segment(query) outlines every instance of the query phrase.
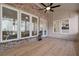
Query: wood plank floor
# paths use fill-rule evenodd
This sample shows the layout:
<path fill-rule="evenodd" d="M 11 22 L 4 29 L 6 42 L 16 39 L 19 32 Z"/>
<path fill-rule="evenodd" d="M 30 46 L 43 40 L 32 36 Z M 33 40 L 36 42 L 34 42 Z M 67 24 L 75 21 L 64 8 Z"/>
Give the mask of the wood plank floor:
<path fill-rule="evenodd" d="M 0 52 L 0 55 L 11 56 L 76 56 L 77 55 L 78 57 L 79 53 L 79 42 L 77 41 L 72 41 L 61 39 L 60 39 L 46 38 L 41 41 L 38 41 L 29 43 L 25 43 L 21 44 L 18 46 L 14 48 L 6 50 L 7 51 Z"/>

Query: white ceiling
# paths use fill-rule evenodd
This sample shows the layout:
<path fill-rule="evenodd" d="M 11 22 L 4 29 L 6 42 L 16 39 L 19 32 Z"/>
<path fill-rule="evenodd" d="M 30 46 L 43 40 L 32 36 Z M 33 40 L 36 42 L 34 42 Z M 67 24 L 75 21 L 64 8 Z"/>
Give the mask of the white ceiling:
<path fill-rule="evenodd" d="M 65 11 L 63 10 L 70 11 L 78 11 L 79 9 L 79 4 L 77 3 L 54 3 L 53 6 L 58 5 L 62 5 L 60 7 L 52 9 L 55 11 Z M 37 3 L 36 5 L 41 8 L 43 8 L 43 6 L 41 4 Z M 45 5 L 48 5 L 48 3 L 45 3 Z"/>

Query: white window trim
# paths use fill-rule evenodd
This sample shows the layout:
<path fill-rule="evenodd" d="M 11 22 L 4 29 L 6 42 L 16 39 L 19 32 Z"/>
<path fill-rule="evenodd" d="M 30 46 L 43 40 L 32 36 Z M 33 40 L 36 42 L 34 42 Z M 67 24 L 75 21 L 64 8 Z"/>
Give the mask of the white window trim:
<path fill-rule="evenodd" d="M 29 19 L 31 25 L 30 26 L 30 31 L 29 29 L 30 33 L 30 36 L 21 38 L 21 37 L 20 35 L 20 39 L 29 38 L 33 37 L 37 37 L 38 35 L 38 24 L 37 27 L 37 35 L 32 36 L 32 31 L 31 27 L 32 23 L 32 17 L 38 18 L 37 19 L 37 25 L 39 20 L 38 16 L 36 16 L 27 12 L 20 10 L 20 21 L 21 21 L 21 13 L 23 13 L 30 16 L 29 17 L 30 21 Z M 21 36 L 21 31 L 20 34 Z M 20 22 L 20 23 L 21 23 L 21 22 Z"/>
<path fill-rule="evenodd" d="M 20 12 L 20 23 L 21 25 L 21 13 L 22 13 L 29 16 L 29 23 L 30 21 L 30 16 L 27 12 L 21 11 Z M 30 38 L 30 35 L 26 37 L 21 37 L 21 29 L 20 32 L 20 39 Z M 29 30 L 29 35 L 30 33 L 30 28 Z M 20 27 L 21 27 L 22 26 L 20 26 Z"/>
<path fill-rule="evenodd" d="M 61 26 L 59 22 L 60 29 L 59 27 L 59 32 L 54 32 L 54 26 L 55 28 L 54 23 L 56 21 L 62 22 L 59 20 L 54 20 L 53 23 L 53 33 L 55 34 L 59 34 L 61 31 Z"/>
<path fill-rule="evenodd" d="M 54 20 L 53 22 L 54 23 L 54 21 L 59 21 L 61 23 L 59 24 L 60 28 L 59 30 L 61 31 L 58 32 L 54 32 L 54 24 L 53 26 L 53 33 L 56 34 L 67 34 L 67 36 L 70 32 L 70 25 L 69 26 L 69 32 L 67 33 L 63 33 L 61 28 L 62 26 L 62 22 L 63 20 L 67 20 L 68 19 L 69 21 L 69 18 L 65 18 L 65 19 L 58 20 Z M 69 23 L 70 24 L 70 20 Z"/>
<path fill-rule="evenodd" d="M 30 26 L 31 32 L 31 37 L 37 37 L 38 35 L 39 27 L 38 29 L 38 24 L 39 18 L 37 16 L 33 15 L 31 15 L 31 27 L 32 25 L 32 17 L 38 18 L 37 19 L 37 35 L 32 36 L 32 30 Z"/>
<path fill-rule="evenodd" d="M 18 14 L 19 11 L 15 8 L 13 8 L 4 4 L 1 4 L 1 23 L 3 19 L 2 14 L 2 10 L 3 12 L 2 7 L 5 7 L 9 9 L 13 10 L 17 12 L 17 20 L 19 20 L 18 17 L 19 19 Z M 1 42 L 5 42 L 9 41 L 18 40 L 19 38 L 18 39 L 18 34 L 19 32 L 17 30 L 17 38 L 15 39 L 6 40 L 2 40 L 3 39 L 2 36 L 2 27 L 1 29 Z M 18 25 L 17 25 L 17 27 L 20 27 Z M 0 25 L 2 26 L 2 24 Z M 17 28 L 17 29 L 18 29 L 18 28 Z"/>

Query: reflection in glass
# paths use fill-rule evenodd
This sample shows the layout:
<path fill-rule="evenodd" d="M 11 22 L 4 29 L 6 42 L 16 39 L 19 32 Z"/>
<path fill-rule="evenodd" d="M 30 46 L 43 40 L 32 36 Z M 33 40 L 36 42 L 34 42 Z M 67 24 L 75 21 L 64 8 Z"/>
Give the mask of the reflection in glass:
<path fill-rule="evenodd" d="M 42 37 L 43 35 L 43 25 L 40 21 L 40 30 L 42 33 Z"/>
<path fill-rule="evenodd" d="M 44 34 L 45 36 L 47 33 L 45 29 Z"/>
<path fill-rule="evenodd" d="M 17 20 L 17 12 L 13 10 L 3 7 L 2 8 L 2 19 L 3 17 L 2 22 L 2 27 L 1 25 L 2 29 L 2 36 L 3 40 L 16 39 L 17 37 L 17 25 L 18 21 Z"/>
<path fill-rule="evenodd" d="M 32 18 L 32 36 L 37 35 L 37 18 L 33 17 Z"/>
<path fill-rule="evenodd" d="M 45 22 L 43 26 L 44 35 L 46 36 L 47 34 L 47 24 Z"/>
<path fill-rule="evenodd" d="M 29 20 L 29 16 L 25 14 L 21 13 L 21 28 L 20 26 L 21 32 L 21 37 L 25 37 L 29 36 L 29 25 L 30 21 Z"/>
<path fill-rule="evenodd" d="M 62 22 L 62 26 L 61 29 L 62 27 L 62 32 L 65 33 L 69 32 L 69 20 L 63 20 Z"/>

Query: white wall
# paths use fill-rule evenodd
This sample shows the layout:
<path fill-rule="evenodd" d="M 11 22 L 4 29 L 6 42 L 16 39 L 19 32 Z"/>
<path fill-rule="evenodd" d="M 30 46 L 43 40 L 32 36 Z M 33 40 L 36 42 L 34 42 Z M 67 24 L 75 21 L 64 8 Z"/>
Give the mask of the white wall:
<path fill-rule="evenodd" d="M 76 12 L 72 11 L 58 11 L 60 12 L 56 12 L 51 16 L 53 16 L 49 21 L 49 37 L 52 37 L 66 39 L 71 39 L 69 40 L 74 39 L 79 39 L 76 37 L 78 37 L 77 33 L 78 35 L 78 14 Z M 64 34 L 66 33 L 60 33 L 62 32 L 58 33 L 54 33 L 53 30 L 53 21 L 56 20 L 63 20 L 61 19 L 66 20 L 64 19 L 69 19 L 69 33 Z M 51 23 L 52 23 L 52 24 L 51 25 Z"/>
<path fill-rule="evenodd" d="M 70 17 L 69 21 L 70 27 L 70 34 L 77 34 L 78 32 L 78 15 L 73 15 L 75 16 Z"/>

